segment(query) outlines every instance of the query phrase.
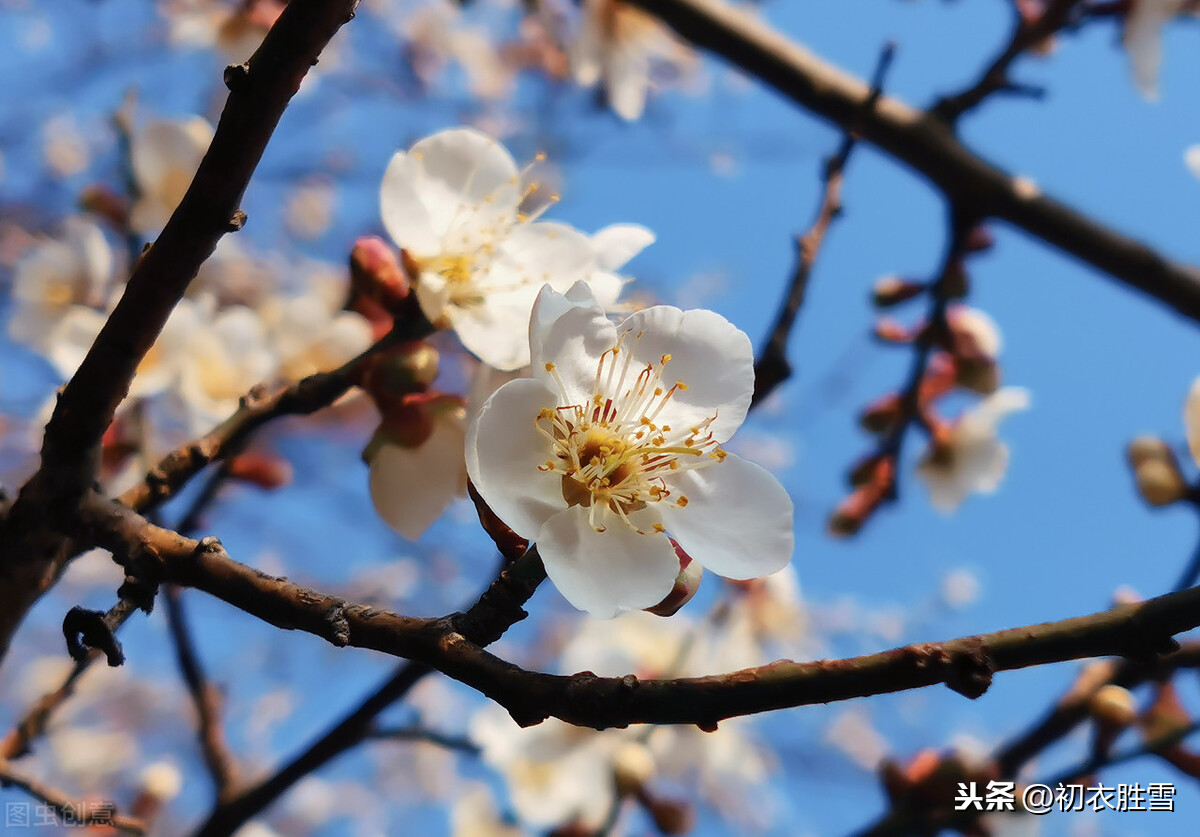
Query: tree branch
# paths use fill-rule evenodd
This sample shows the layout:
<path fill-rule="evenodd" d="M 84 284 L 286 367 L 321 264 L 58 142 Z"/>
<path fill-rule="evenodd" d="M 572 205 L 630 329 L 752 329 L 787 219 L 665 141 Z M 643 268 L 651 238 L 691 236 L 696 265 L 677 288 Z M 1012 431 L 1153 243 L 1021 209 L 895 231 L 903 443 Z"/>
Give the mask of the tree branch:
<path fill-rule="evenodd" d="M 271 805 L 298 781 L 368 738 L 380 735 L 374 724 L 379 714 L 405 695 L 421 678 L 433 670 L 428 664 L 409 662 L 399 666 L 387 680 L 355 709 L 272 775 L 219 804 L 194 837 L 226 837 L 250 819 Z M 479 642 L 490 642 L 526 615 L 522 608 L 544 578 L 544 569 L 535 550 L 531 550 L 510 565 L 466 613 L 461 615 L 460 622 Z"/>
<path fill-rule="evenodd" d="M 169 584 L 164 591 L 167 620 L 181 673 L 191 695 L 198 717 L 198 735 L 203 758 L 214 785 L 218 801 L 225 798 L 234 790 L 238 775 L 237 767 L 226 741 L 221 721 L 222 698 L 216 686 L 209 681 L 205 675 L 189 633 L 179 587 Z"/>
<path fill-rule="evenodd" d="M 128 834 L 141 835 L 147 832 L 146 826 L 141 820 L 116 814 L 114 806 L 74 800 L 50 786 L 15 770 L 5 761 L 0 760 L 0 787 L 17 787 L 53 810 L 66 824 L 77 826 L 109 827 Z"/>
<path fill-rule="evenodd" d="M 552 716 L 577 725 L 601 728 L 639 723 L 686 723 L 708 728 L 732 716 L 943 684 L 971 698 L 985 693 L 994 672 L 1075 659 L 1109 656 L 1145 658 L 1177 648 L 1171 637 L 1200 625 L 1200 587 L 1081 617 L 935 643 L 920 644 L 845 660 L 798 663 L 787 661 L 711 677 L 639 681 L 636 677 L 599 678 L 589 673 L 561 676 L 525 671 L 480 648 L 525 614 L 521 606 L 545 575 L 539 560 L 533 569 L 519 561 L 468 612 L 431 620 L 409 617 L 323 595 L 241 565 L 229 557 L 215 538 L 195 541 L 152 525 L 131 511 L 97 496 L 82 509 L 90 531 L 125 564 L 130 575 L 199 588 L 277 627 L 306 631 L 337 645 L 367 648 L 424 663 L 470 686 L 503 705 L 520 724 L 534 724 Z"/>
<path fill-rule="evenodd" d="M 1045 195 L 1027 178 L 1014 177 L 976 155 L 961 143 L 942 119 L 884 95 L 866 115 L 863 110 L 871 89 L 860 80 L 831 65 L 791 41 L 754 16 L 719 0 L 628 0 L 663 20 L 685 39 L 724 58 L 804 108 L 843 128 L 859 125 L 862 138 L 919 173 L 965 213 L 1001 219 L 1167 305 L 1186 317 L 1200 322 L 1200 268 L 1173 262 L 1144 244 L 1122 234 Z"/>
<path fill-rule="evenodd" d="M 1012 81 L 1009 74 L 1012 64 L 1026 52 L 1052 36 L 1071 22 L 1075 11 L 1083 0 L 1051 0 L 1038 17 L 1033 19 L 1026 18 L 1018 5 L 1015 9 L 1016 22 L 1009 43 L 973 85 L 959 93 L 942 98 L 931 110 L 951 125 L 996 93 L 1004 92 L 1028 95 L 1041 95 L 1040 89 L 1017 84 Z"/>
<path fill-rule="evenodd" d="M 198 270 L 224 234 L 239 228 L 246 218 L 238 208 L 244 190 L 286 106 L 322 50 L 342 24 L 353 17 L 357 0 L 296 0 L 287 6 L 248 63 L 227 69 L 225 79 L 231 91 L 210 146 L 180 204 L 154 244 L 137 263 L 120 300 L 76 372 L 61 393 L 44 435 L 39 471 L 22 489 L 0 536 L 0 659 L 29 607 L 52 583 L 73 552 L 60 533 L 70 526 L 77 504 L 91 488 L 97 474 L 101 438 L 126 394 L 135 371 Z"/>
<path fill-rule="evenodd" d="M 767 342 L 755 363 L 755 376 L 752 406 L 758 403 L 792 375 L 792 366 L 787 357 L 787 345 L 806 294 L 807 286 L 818 254 L 830 225 L 842 213 L 841 191 L 846 166 L 857 141 L 855 130 L 846 129 L 838 151 L 826 161 L 823 176 L 823 189 L 815 220 L 807 232 L 795 238 L 796 260 L 795 268 Z M 864 112 L 872 109 L 882 92 L 882 87 L 895 52 L 895 45 L 889 42 L 881 53 L 875 72 L 870 95 L 864 105 Z"/>
<path fill-rule="evenodd" d="M 362 353 L 337 369 L 312 375 L 293 385 L 273 388 L 257 387 L 244 396 L 237 411 L 207 435 L 183 445 L 168 454 L 146 474 L 144 480 L 121 495 L 120 502 L 141 513 L 153 510 L 171 498 L 198 473 L 213 462 L 222 459 L 245 444 L 252 433 L 274 419 L 292 415 L 309 415 L 331 405 L 351 388 L 364 361 L 379 352 L 403 342 L 424 338 L 433 332 L 432 326 L 421 316 L 397 320 L 393 331 Z"/>

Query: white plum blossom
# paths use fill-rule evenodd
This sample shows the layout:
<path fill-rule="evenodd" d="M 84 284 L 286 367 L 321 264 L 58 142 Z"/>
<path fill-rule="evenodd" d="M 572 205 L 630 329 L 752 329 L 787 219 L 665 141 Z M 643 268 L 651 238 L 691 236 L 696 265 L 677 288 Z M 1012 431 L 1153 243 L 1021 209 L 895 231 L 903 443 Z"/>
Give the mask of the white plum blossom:
<path fill-rule="evenodd" d="M 451 828 L 451 837 L 523 837 L 524 832 L 515 824 L 505 821 L 500 815 L 490 789 L 482 783 L 471 783 L 461 792 L 456 794 L 450 814 Z"/>
<path fill-rule="evenodd" d="M 1005 474 L 1009 458 L 1008 448 L 997 436 L 998 424 L 1010 414 L 1028 409 L 1031 400 L 1027 390 L 1015 387 L 1005 387 L 991 394 L 961 416 L 950 426 L 947 438 L 937 441 L 927 450 L 917 468 L 917 474 L 925 484 L 934 507 L 945 513 L 953 512 L 970 493 L 991 493 L 997 489 Z"/>
<path fill-rule="evenodd" d="M 465 495 L 467 478 L 463 456 L 466 433 L 466 412 L 464 407 L 447 404 L 433 411 L 431 434 L 421 444 L 414 446 L 384 443 L 374 447 L 369 456 L 369 489 L 373 504 L 380 517 L 405 538 L 415 541 L 444 513 L 454 498 Z"/>
<path fill-rule="evenodd" d="M 462 21 L 462 10 L 453 0 L 430 0 L 402 17 L 394 28 L 406 43 L 408 60 L 416 77 L 428 88 L 433 86 L 449 64 L 457 63 L 465 74 L 468 89 L 473 96 L 485 100 L 502 99 L 512 91 L 514 73 L 484 26 L 465 26 Z"/>
<path fill-rule="evenodd" d="M 139 194 L 131 213 L 130 224 L 133 229 L 145 235 L 158 234 L 183 197 L 214 135 L 213 127 L 203 118 L 196 116 L 184 119 L 152 121 L 135 133 L 131 140 L 131 163 Z"/>
<path fill-rule="evenodd" d="M 568 51 L 572 73 L 577 83 L 590 87 L 602 81 L 612 109 L 625 120 L 633 121 L 641 118 L 652 82 L 652 72 L 656 64 L 663 64 L 681 74 L 695 64 L 690 51 L 673 38 L 658 20 L 644 11 L 619 0 L 584 0 L 580 28 Z"/>
<path fill-rule="evenodd" d="M 680 566 L 667 532 L 702 566 L 728 578 L 745 579 L 773 573 L 789 563 L 793 546 L 793 506 L 785 490 L 767 471 L 720 448 L 741 425 L 749 407 L 753 385 L 753 355 L 749 338 L 717 313 L 657 306 L 636 312 L 618 326 L 608 320 L 585 284 L 579 283 L 565 297 L 548 288 L 539 295 L 529 326 L 533 377 L 509 382 L 491 396 L 471 425 L 466 449 L 468 474 L 493 511 L 519 535 L 536 541 L 549 577 L 573 606 L 603 616 L 656 605 L 671 591 Z"/>
<path fill-rule="evenodd" d="M 372 329 L 366 318 L 356 312 L 336 310 L 317 294 L 310 293 L 302 296 L 268 299 L 259 311 L 267 329 L 271 349 L 278 360 L 278 375 L 284 382 L 293 383 L 316 373 L 336 369 L 366 350 L 372 344 Z"/>
<path fill-rule="evenodd" d="M 612 805 L 613 787 L 613 760 L 620 746 L 632 738 L 626 731 L 598 732 L 550 718 L 535 727 L 522 729 L 499 706 L 489 705 L 474 717 L 471 724 L 471 738 L 480 745 L 484 762 L 498 771 L 504 779 L 512 805 L 521 821 L 534 828 L 545 829 L 576 821 L 588 829 L 596 829 L 604 822 Z"/>
<path fill-rule="evenodd" d="M 731 718 L 710 734 L 687 726 L 643 727 L 597 731 L 570 725 L 552 718 L 524 730 L 499 706 L 487 705 L 471 720 L 470 737 L 481 746 L 483 760 L 502 775 L 520 822 L 539 829 L 572 823 L 595 830 L 610 813 L 620 789 L 614 779 L 620 772 L 634 772 L 641 781 L 653 783 L 660 778 L 677 785 L 696 785 L 699 796 L 729 814 L 738 814 L 771 771 L 764 749 L 747 733 L 750 721 Z M 697 676 L 743 667 L 751 661 L 729 652 L 723 626 L 709 621 L 698 623 L 681 616 L 665 619 L 643 612 L 629 612 L 611 620 L 585 619 L 562 651 L 560 672 L 591 671 L 601 676 L 617 677 L 632 673 L 646 678 Z"/>
<path fill-rule="evenodd" d="M 21 258 L 14 271 L 12 290 L 13 309 L 8 324 L 8 333 L 12 339 L 44 354 L 54 347 L 50 332 L 75 306 L 98 306 L 105 302 L 113 275 L 114 259 L 112 250 L 99 227 L 91 222 L 75 216 L 66 220 L 63 237 L 40 242 Z"/>
<path fill-rule="evenodd" d="M 621 283 L 612 281 L 612 272 L 653 238 L 643 228 L 624 225 L 609 228 L 597 243 L 569 225 L 538 220 L 541 210 L 526 215 L 519 207 L 538 185 L 522 186 L 522 175 L 510 154 L 496 141 L 472 129 L 451 129 L 418 141 L 408 152 L 397 152 L 387 167 L 381 190 L 381 214 L 388 233 L 404 251 L 406 262 L 413 270 L 418 302 L 431 322 L 454 329 L 465 347 L 490 366 L 510 371 L 529 364 L 527 328 L 533 302 L 544 283 L 563 292 L 576 282 L 597 279 L 596 294 L 603 304 L 614 303 Z M 553 205 L 553 196 L 542 207 Z"/>
<path fill-rule="evenodd" d="M 182 353 L 179 381 L 175 393 L 186 408 L 189 426 L 194 434 L 207 433 L 218 423 L 229 417 L 238 406 L 240 398 L 255 385 L 271 378 L 277 369 L 277 360 L 269 345 L 266 327 L 258 314 L 248 307 L 239 305 L 226 308 L 213 314 L 210 320 L 189 331 Z"/>
<path fill-rule="evenodd" d="M 1200 14 L 1200 4 L 1193 0 L 1132 0 L 1132 4 L 1124 19 L 1123 42 L 1130 59 L 1135 84 L 1145 98 L 1152 100 L 1158 98 L 1158 79 L 1162 56 L 1162 33 L 1164 28 L 1173 18 L 1188 12 Z"/>

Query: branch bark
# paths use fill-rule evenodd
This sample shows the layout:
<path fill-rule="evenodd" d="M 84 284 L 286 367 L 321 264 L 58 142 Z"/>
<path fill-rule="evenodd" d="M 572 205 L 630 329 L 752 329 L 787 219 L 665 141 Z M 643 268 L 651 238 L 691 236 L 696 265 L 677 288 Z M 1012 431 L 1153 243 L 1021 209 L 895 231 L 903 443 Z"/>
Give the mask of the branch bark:
<path fill-rule="evenodd" d="M 248 63 L 227 69 L 225 79 L 231 91 L 213 139 L 183 199 L 153 246 L 139 260 L 120 300 L 77 371 L 61 393 L 44 435 L 39 472 L 22 488 L 0 534 L 0 659 L 29 607 L 51 585 L 75 551 L 61 533 L 96 478 L 102 436 L 126 394 L 137 367 L 198 270 L 223 235 L 239 228 L 246 218 L 237 205 L 275 127 L 308 70 L 340 26 L 353 17 L 357 0 L 296 0 L 288 5 Z"/>
<path fill-rule="evenodd" d="M 246 567 L 231 559 L 215 538 L 196 541 L 155 526 L 120 505 L 97 496 L 84 507 L 86 521 L 99 543 L 121 559 L 130 575 L 152 582 L 169 582 L 201 589 L 277 627 L 309 632 L 337 645 L 372 649 L 428 665 L 472 687 L 504 706 L 520 724 L 531 725 L 553 716 L 577 725 L 600 728 L 640 723 L 688 723 L 708 729 L 733 716 L 943 684 L 971 698 L 985 693 L 994 672 L 1083 658 L 1115 656 L 1144 659 L 1176 649 L 1172 636 L 1200 625 L 1200 587 L 1181 591 L 1087 616 L 934 643 L 919 644 L 850 659 L 801 663 L 785 661 L 721 675 L 680 679 L 599 678 L 590 673 L 562 676 L 526 671 L 482 649 L 524 614 L 522 606 L 545 575 L 539 563 L 535 572 L 517 562 L 470 611 L 433 620 L 408 617 L 324 595 Z"/>
<path fill-rule="evenodd" d="M 797 45 L 753 15 L 719 0 L 628 0 L 663 20 L 686 40 L 719 55 L 805 109 L 843 128 L 859 125 L 862 138 L 920 174 L 965 213 L 1005 221 L 1174 309 L 1180 314 L 1200 323 L 1200 268 L 1171 261 L 1148 246 L 1122 234 L 1045 195 L 1027 178 L 1015 177 L 975 154 L 960 142 L 943 119 L 884 95 L 864 118 L 863 107 L 871 95 L 869 86 Z"/>

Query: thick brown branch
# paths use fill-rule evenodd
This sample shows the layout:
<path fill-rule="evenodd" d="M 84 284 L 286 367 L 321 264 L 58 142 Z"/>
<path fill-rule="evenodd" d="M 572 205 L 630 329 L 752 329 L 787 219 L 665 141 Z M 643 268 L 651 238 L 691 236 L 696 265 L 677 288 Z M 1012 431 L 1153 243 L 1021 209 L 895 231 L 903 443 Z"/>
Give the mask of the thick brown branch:
<path fill-rule="evenodd" d="M 76 826 L 110 827 L 122 833 L 141 835 L 147 832 L 146 826 L 141 820 L 116 814 L 114 805 L 108 804 L 102 805 L 72 799 L 53 787 L 12 769 L 8 762 L 0 761 L 0 787 L 17 787 L 53 810 L 65 824 Z"/>
<path fill-rule="evenodd" d="M 516 566 L 505 572 L 509 587 L 484 596 L 472 611 L 439 619 L 418 619 L 344 601 L 250 569 L 232 560 L 214 538 L 198 542 L 152 525 L 129 510 L 97 497 L 85 506 L 86 518 L 100 542 L 123 560 L 129 573 L 201 589 L 277 627 L 307 631 L 340 646 L 368 648 L 430 665 L 503 704 L 520 723 L 533 724 L 552 716 L 579 725 L 601 728 L 639 723 L 687 723 L 709 728 L 726 717 L 943 684 L 972 698 L 985 692 L 993 672 L 1105 655 L 1148 659 L 1176 647 L 1171 637 L 1200 625 L 1200 587 L 1082 617 L 936 643 L 922 644 L 845 660 L 804 663 L 781 661 L 762 667 L 703 678 L 638 681 L 637 677 L 599 678 L 588 673 L 560 676 L 525 671 L 486 652 L 473 640 L 486 641 L 507 625 L 480 616 L 493 611 L 498 619 L 522 618 L 521 604 L 543 576 L 540 563 L 530 572 Z"/>
<path fill-rule="evenodd" d="M 244 218 L 237 205 L 275 127 L 310 66 L 342 24 L 353 17 L 356 0 L 296 0 L 288 5 L 248 63 L 225 73 L 230 94 L 210 146 L 182 200 L 153 246 L 140 258 L 120 300 L 77 371 L 61 393 L 43 439 L 41 468 L 22 490 L 0 537 L 0 658 L 28 608 L 50 586 L 74 551 L 61 535 L 97 474 L 101 438 L 126 394 L 136 369 L 198 270 L 224 234 L 238 227 Z"/>
<path fill-rule="evenodd" d="M 298 781 L 370 737 L 382 735 L 374 726 L 376 718 L 387 708 L 405 695 L 419 679 L 434 669 L 416 661 L 400 665 L 387 680 L 355 709 L 276 772 L 218 805 L 195 837 L 225 837 L 272 804 Z M 497 637 L 525 615 L 522 608 L 546 575 L 536 551 L 530 551 L 512 563 L 465 614 L 461 615 L 460 623 L 481 643 Z"/>
<path fill-rule="evenodd" d="M 629 0 L 662 19 L 686 39 L 721 56 L 806 109 L 844 128 L 860 124 L 862 138 L 920 173 L 965 213 L 1002 219 L 1175 309 L 1180 314 L 1200 322 L 1200 268 L 1173 262 L 1146 246 L 1044 195 L 1029 179 L 1011 176 L 964 147 L 943 120 L 885 95 L 864 118 L 863 106 L 871 94 L 868 85 L 824 61 L 771 28 L 759 18 L 719 0 Z"/>

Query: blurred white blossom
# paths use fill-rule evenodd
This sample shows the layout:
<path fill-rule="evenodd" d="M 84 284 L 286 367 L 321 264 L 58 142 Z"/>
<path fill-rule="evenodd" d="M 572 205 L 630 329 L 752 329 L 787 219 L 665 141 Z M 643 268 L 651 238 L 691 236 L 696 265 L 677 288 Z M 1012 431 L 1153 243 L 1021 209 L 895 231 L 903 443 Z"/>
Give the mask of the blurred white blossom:
<path fill-rule="evenodd" d="M 8 334 L 16 341 L 45 354 L 52 347 L 51 329 L 75 306 L 101 306 L 106 300 L 113 277 L 114 255 L 101 229 L 95 223 L 80 217 L 73 216 L 66 219 L 62 237 L 40 242 L 23 256 L 15 268 L 12 289 L 13 310 L 8 323 Z"/>
<path fill-rule="evenodd" d="M 1123 41 L 1130 60 L 1135 84 L 1144 97 L 1153 100 L 1159 96 L 1158 83 L 1160 66 L 1162 61 L 1162 36 L 1164 27 L 1174 18 L 1185 13 L 1200 14 L 1200 4 L 1193 0 L 1134 0 L 1124 19 Z"/>
<path fill-rule="evenodd" d="M 579 29 L 568 51 L 572 72 L 578 84 L 589 86 L 602 82 L 612 109 L 624 119 L 632 121 L 641 118 L 656 73 L 682 75 L 694 68 L 696 61 L 690 50 L 677 41 L 657 19 L 640 9 L 619 0 L 584 0 Z"/>
<path fill-rule="evenodd" d="M 1006 472 L 1009 458 L 1008 447 L 997 437 L 999 423 L 1011 413 L 1028 409 L 1030 400 L 1028 390 L 1007 386 L 988 396 L 952 423 L 946 438 L 935 441 L 926 451 L 917 468 L 917 473 L 928 489 L 932 503 L 940 512 L 953 512 L 970 493 L 992 493 L 998 488 Z"/>
<path fill-rule="evenodd" d="M 213 137 L 213 127 L 200 116 L 172 120 L 166 119 L 151 121 L 132 135 L 130 153 L 133 172 L 139 195 L 131 213 L 130 224 L 133 229 L 149 237 L 160 231 L 182 199 Z"/>

